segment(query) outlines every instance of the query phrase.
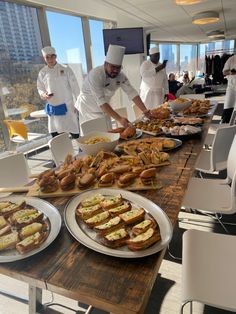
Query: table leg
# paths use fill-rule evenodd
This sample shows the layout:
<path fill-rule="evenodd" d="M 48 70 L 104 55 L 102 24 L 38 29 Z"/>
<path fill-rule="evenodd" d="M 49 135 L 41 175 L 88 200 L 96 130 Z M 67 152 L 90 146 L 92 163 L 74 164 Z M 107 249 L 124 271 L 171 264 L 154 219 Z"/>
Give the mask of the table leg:
<path fill-rule="evenodd" d="M 35 314 L 40 311 L 43 307 L 42 302 L 42 290 L 41 288 L 37 288 L 33 286 L 29 285 L 29 314 Z"/>

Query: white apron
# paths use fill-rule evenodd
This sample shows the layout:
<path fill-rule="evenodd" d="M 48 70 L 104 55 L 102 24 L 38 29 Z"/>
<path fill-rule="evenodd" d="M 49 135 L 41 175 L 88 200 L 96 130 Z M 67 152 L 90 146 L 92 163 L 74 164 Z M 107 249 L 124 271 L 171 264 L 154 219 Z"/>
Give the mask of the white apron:
<path fill-rule="evenodd" d="M 165 95 L 165 92 L 164 88 L 157 88 L 153 89 L 148 87 L 148 85 L 144 82 L 142 83 L 142 87 L 140 90 L 140 97 L 145 105 L 147 109 L 152 109 L 163 104 Z"/>

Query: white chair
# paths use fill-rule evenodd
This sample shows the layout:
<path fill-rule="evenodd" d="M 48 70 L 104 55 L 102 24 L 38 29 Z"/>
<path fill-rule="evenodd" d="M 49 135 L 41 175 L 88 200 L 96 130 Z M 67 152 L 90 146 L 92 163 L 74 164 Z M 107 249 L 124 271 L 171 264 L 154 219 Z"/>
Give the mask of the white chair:
<path fill-rule="evenodd" d="M 192 99 L 203 100 L 205 99 L 205 95 L 203 94 L 182 94 L 184 95 L 180 95 L 179 98 L 188 98 Z"/>
<path fill-rule="evenodd" d="M 70 154 L 71 154 L 73 157 L 76 153 L 73 147 L 72 142 L 68 134 L 67 133 L 63 133 L 51 139 L 48 143 L 49 146 L 52 154 L 53 159 L 56 165 L 57 166 L 58 166 L 64 162 L 67 155 Z"/>
<path fill-rule="evenodd" d="M 200 153 L 195 165 L 195 169 L 202 172 L 207 173 L 217 173 L 227 168 L 227 162 L 229 151 L 236 133 L 236 125 L 232 126 L 226 126 L 223 128 L 219 128 L 216 133 L 215 137 L 214 137 L 211 150 L 202 149 L 201 153 Z"/>
<path fill-rule="evenodd" d="M 207 232 L 196 230 L 187 230 L 183 236 L 183 246 L 182 281 L 182 302 L 181 313 L 183 314 L 184 306 L 191 301 L 191 314 L 192 312 L 192 302 L 195 301 L 208 305 L 227 310 L 236 312 L 236 299 L 235 295 L 236 287 L 236 277 L 235 273 L 236 257 L 236 250 L 234 249 L 236 245 L 236 237 L 234 236 Z"/>
<path fill-rule="evenodd" d="M 227 230 L 219 218 L 217 214 L 232 214 L 236 212 L 236 148 L 236 135 L 233 141 L 228 155 L 227 166 L 227 179 L 213 179 L 191 178 L 188 184 L 182 204 L 182 207 L 191 209 L 198 210 L 209 213 L 214 213 L 215 217 L 227 233 Z"/>
<path fill-rule="evenodd" d="M 80 124 L 80 127 L 83 135 L 85 135 L 89 133 L 89 132 L 96 131 L 106 131 L 112 128 L 112 126 L 109 122 L 108 118 L 105 117 L 105 114 L 104 116 L 86 121 Z"/>
<path fill-rule="evenodd" d="M 29 178 L 30 172 L 27 161 L 23 153 L 11 153 L 13 154 L 8 153 L 10 154 L 1 158 L 0 159 L 0 175 L 1 173 L 0 182 L 0 187 L 19 187 L 24 185 L 28 183 L 29 182 Z"/>

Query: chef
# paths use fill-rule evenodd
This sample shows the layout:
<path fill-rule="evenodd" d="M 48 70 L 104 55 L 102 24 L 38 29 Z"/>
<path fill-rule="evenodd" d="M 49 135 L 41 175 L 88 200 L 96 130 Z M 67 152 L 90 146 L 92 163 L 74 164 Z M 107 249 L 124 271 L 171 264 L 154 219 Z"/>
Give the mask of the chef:
<path fill-rule="evenodd" d="M 154 47 L 149 50 L 150 59 L 143 62 L 140 68 L 140 72 L 142 79 L 140 89 L 140 96 L 145 105 L 149 109 L 151 109 L 158 106 L 162 104 L 169 93 L 168 80 L 165 68 L 167 60 L 162 63 L 163 64 L 159 63 L 160 55 L 158 47 Z"/>
<path fill-rule="evenodd" d="M 52 47 L 43 47 L 42 52 L 46 65 L 40 70 L 37 81 L 37 87 L 40 97 L 46 101 L 46 105 L 45 110 L 48 115 L 48 126 L 49 132 L 53 137 L 63 132 L 70 133 L 73 138 L 79 138 L 79 127 L 77 113 L 74 107 L 74 104 L 78 97 L 80 92 L 78 83 L 72 70 L 67 66 L 58 64 L 56 60 L 56 50 Z"/>
<path fill-rule="evenodd" d="M 151 115 L 146 108 L 135 89 L 131 86 L 127 77 L 121 70 L 123 58 L 125 51 L 125 47 L 114 45 L 109 45 L 104 65 L 96 67 L 89 72 L 85 80 L 78 100 L 76 103 L 76 107 L 79 112 L 80 123 L 93 119 L 105 116 L 107 123 L 107 129 L 111 127 L 110 119 L 111 117 L 121 124 L 122 126 L 127 127 L 129 123 L 128 119 L 119 115 L 111 106 L 109 103 L 112 97 L 118 88 L 121 88 L 128 96 L 143 112 L 147 116 Z"/>

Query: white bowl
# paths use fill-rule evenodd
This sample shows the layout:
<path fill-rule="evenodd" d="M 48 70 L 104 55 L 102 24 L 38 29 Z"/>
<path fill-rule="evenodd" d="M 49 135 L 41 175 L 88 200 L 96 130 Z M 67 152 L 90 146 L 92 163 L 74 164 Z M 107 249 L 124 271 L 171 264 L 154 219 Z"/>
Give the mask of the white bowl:
<path fill-rule="evenodd" d="M 96 155 L 99 151 L 103 150 L 108 151 L 113 151 L 116 146 L 120 137 L 120 133 L 112 133 L 96 131 L 94 131 L 89 133 L 84 136 L 82 136 L 77 140 L 79 145 L 79 146 L 85 154 L 90 155 Z M 89 139 L 94 137 L 101 137 L 108 138 L 111 140 L 108 142 L 100 142 L 93 144 L 85 144 L 84 142 Z"/>
<path fill-rule="evenodd" d="M 192 101 L 190 99 L 186 99 L 186 101 L 180 102 L 179 103 L 177 98 L 176 100 L 170 101 L 168 102 L 172 111 L 172 112 L 176 113 L 181 111 L 185 109 L 186 108 L 191 105 Z"/>

